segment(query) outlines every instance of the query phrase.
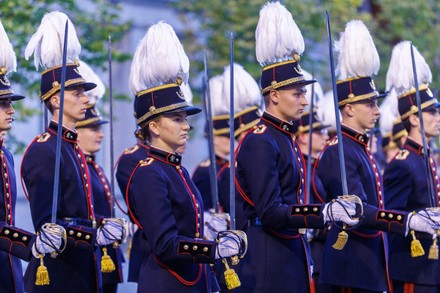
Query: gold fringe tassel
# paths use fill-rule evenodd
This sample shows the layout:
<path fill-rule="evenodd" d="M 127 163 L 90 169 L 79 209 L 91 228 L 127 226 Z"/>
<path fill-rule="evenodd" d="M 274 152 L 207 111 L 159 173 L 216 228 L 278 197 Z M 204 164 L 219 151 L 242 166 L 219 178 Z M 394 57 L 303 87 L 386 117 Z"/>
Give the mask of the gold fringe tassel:
<path fill-rule="evenodd" d="M 222 261 L 224 264 L 226 269 L 224 273 L 227 289 L 230 290 L 234 289 L 241 286 L 241 283 L 238 276 L 235 271 L 235 270 L 230 268 L 226 259 L 222 259 Z"/>
<path fill-rule="evenodd" d="M 430 247 L 429 253 L 428 255 L 428 259 L 434 260 L 438 260 L 439 258 L 439 249 L 437 243 L 437 237 L 435 237 L 431 246 Z"/>
<path fill-rule="evenodd" d="M 107 253 L 107 248 L 105 247 L 102 248 L 103 255 L 101 259 L 101 272 L 105 273 L 109 273 L 115 271 L 116 269 L 115 265 L 113 261 L 109 255 Z"/>
<path fill-rule="evenodd" d="M 44 266 L 43 255 L 41 254 L 39 255 L 40 261 L 40 265 L 37 270 L 36 277 L 35 285 L 40 286 L 48 285 L 50 284 L 50 280 L 47 268 L 48 267 Z"/>
<path fill-rule="evenodd" d="M 411 230 L 411 234 L 413 239 L 411 242 L 411 255 L 413 258 L 416 257 L 422 256 L 426 253 L 425 252 L 419 240 L 417 239 L 416 238 L 414 230 Z"/>
<path fill-rule="evenodd" d="M 344 223 L 342 231 L 340 232 L 339 232 L 337 240 L 333 245 L 332 247 L 337 250 L 342 250 L 345 246 L 348 240 L 348 235 L 344 229 L 345 229 L 346 225 Z"/>

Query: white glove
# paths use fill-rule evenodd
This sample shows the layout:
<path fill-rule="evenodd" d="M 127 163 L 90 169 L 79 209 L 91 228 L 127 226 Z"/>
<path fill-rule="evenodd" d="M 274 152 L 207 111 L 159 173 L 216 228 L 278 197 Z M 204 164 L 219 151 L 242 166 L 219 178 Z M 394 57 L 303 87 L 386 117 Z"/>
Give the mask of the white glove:
<path fill-rule="evenodd" d="M 204 212 L 204 237 L 208 240 L 212 241 L 216 239 L 218 234 L 218 232 L 225 231 L 228 229 L 228 225 L 227 220 L 229 220 L 229 214 L 225 213 L 218 213 Z"/>
<path fill-rule="evenodd" d="M 306 237 L 309 243 L 310 242 L 315 238 L 315 230 L 313 229 L 307 229 L 306 232 Z"/>
<path fill-rule="evenodd" d="M 432 210 L 422 210 L 420 211 L 411 213 L 408 217 L 406 227 L 406 231 L 405 235 L 407 235 L 410 230 L 414 230 L 420 232 L 425 232 L 431 234 L 436 234 L 436 230 L 440 229 L 439 222 L 440 224 L 440 212 Z"/>
<path fill-rule="evenodd" d="M 354 225 L 358 224 L 359 220 L 358 219 L 354 219 L 350 218 L 356 214 L 356 206 L 354 202 L 349 202 L 342 200 L 338 198 L 333 200 L 330 202 L 325 204 L 322 211 L 325 223 L 330 222 L 334 222 L 341 221 L 349 225 Z"/>
<path fill-rule="evenodd" d="M 124 240 L 126 233 L 126 223 L 125 219 L 117 218 L 107 218 L 102 221 L 103 224 L 97 230 L 97 237 L 96 241 L 99 246 L 103 246 L 111 244 L 117 242 L 121 242 Z"/>
<path fill-rule="evenodd" d="M 216 259 L 229 257 L 233 256 L 238 255 L 242 257 L 244 256 L 247 250 L 247 237 L 244 231 L 236 230 L 228 230 L 223 232 L 219 233 L 218 238 L 217 249 L 215 255 Z"/>
<path fill-rule="evenodd" d="M 128 221 L 127 226 L 127 237 L 125 238 L 132 238 L 138 229 L 138 226 L 134 223 L 130 221 Z"/>
<path fill-rule="evenodd" d="M 42 226 L 37 234 L 36 239 L 32 247 L 32 253 L 34 257 L 38 258 L 40 254 L 44 256 L 46 253 L 50 254 L 54 257 L 59 253 L 63 251 L 66 244 L 66 233 L 65 228 L 61 226 L 53 223 L 47 223 Z M 64 239 L 64 246 L 62 249 L 61 247 L 63 244 Z"/>

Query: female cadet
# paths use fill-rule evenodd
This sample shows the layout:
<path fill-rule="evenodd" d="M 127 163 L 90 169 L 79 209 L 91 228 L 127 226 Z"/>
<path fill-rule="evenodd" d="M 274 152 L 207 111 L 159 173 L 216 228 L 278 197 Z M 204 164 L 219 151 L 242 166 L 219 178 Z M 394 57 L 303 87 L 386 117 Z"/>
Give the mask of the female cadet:
<path fill-rule="evenodd" d="M 138 282 L 138 292 L 205 292 L 218 291 L 218 285 L 208 263 L 213 263 L 218 258 L 242 254 L 245 235 L 240 231 L 224 231 L 217 242 L 203 239 L 203 202 L 186 169 L 181 166 L 181 157 L 176 150 L 186 144 L 190 127 L 186 120 L 188 115 L 199 113 L 200 109 L 188 105 L 180 88 L 180 82 L 186 79 L 189 67 L 189 61 L 172 27 L 162 22 L 150 27 L 135 53 L 131 69 L 130 86 L 135 95 L 134 111 L 139 126 L 138 137 L 142 140 L 148 140 L 150 147 L 147 158 L 139 163 L 132 173 L 127 187 L 131 195 L 128 199 L 131 214 L 147 240 L 151 248 L 143 261 Z"/>

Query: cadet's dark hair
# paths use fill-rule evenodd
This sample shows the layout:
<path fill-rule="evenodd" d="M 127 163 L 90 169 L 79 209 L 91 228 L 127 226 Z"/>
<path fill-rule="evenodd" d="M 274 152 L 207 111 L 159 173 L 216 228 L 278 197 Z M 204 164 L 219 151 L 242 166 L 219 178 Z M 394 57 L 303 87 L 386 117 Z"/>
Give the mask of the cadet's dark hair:
<path fill-rule="evenodd" d="M 53 105 L 52 107 L 51 101 L 50 103 L 52 97 L 49 98 L 44 100 L 45 105 L 47 109 L 48 109 L 51 114 L 53 114 L 54 110 Z"/>
<path fill-rule="evenodd" d="M 410 132 L 411 128 L 412 127 L 410 122 L 409 121 L 409 117 L 407 118 L 403 120 L 402 119 L 402 123 L 405 129 L 408 133 Z"/>
<path fill-rule="evenodd" d="M 151 141 L 151 134 L 149 128 L 149 123 L 153 121 L 156 122 L 157 122 L 161 119 L 162 115 L 160 115 L 156 117 L 145 122 L 141 125 L 139 126 L 142 128 L 140 128 L 134 132 L 135 135 L 139 140 L 147 142 L 149 144 Z"/>

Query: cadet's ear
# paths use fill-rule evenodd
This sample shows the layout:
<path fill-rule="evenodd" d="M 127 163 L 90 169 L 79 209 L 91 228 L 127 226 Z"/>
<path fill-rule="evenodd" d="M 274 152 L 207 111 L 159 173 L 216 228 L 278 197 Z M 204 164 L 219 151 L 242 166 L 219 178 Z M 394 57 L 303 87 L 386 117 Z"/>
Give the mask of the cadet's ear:
<path fill-rule="evenodd" d="M 152 134 L 156 136 L 159 136 L 160 132 L 158 122 L 154 120 L 153 120 L 149 122 L 148 125 L 149 130 L 151 133 Z"/>
<path fill-rule="evenodd" d="M 269 93 L 269 97 L 272 102 L 272 103 L 277 104 L 278 104 L 279 100 L 279 92 L 276 90 L 271 90 Z"/>
<path fill-rule="evenodd" d="M 301 135 L 298 135 L 297 139 L 299 143 L 303 145 L 307 144 L 307 143 L 309 139 L 308 140 L 308 135 L 304 134 L 299 134 Z"/>
<path fill-rule="evenodd" d="M 51 107 L 55 110 L 58 110 L 60 107 L 60 98 L 58 94 L 56 94 L 51 97 L 50 98 L 49 103 L 53 106 Z"/>
<path fill-rule="evenodd" d="M 346 114 L 348 117 L 352 117 L 354 116 L 354 112 L 355 112 L 354 108 L 352 104 L 346 104 L 343 109 Z"/>
<path fill-rule="evenodd" d="M 413 114 L 414 115 L 410 115 L 408 119 L 411 126 L 412 127 L 418 127 L 419 123 L 419 121 L 418 116 L 417 116 Z"/>

